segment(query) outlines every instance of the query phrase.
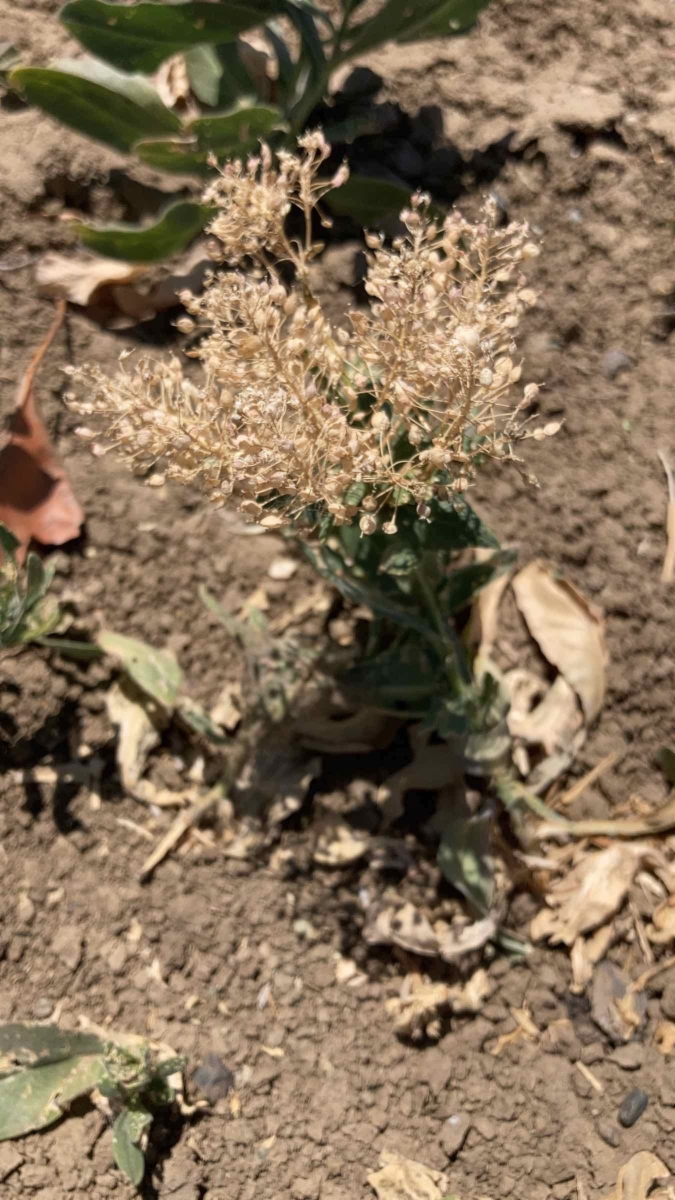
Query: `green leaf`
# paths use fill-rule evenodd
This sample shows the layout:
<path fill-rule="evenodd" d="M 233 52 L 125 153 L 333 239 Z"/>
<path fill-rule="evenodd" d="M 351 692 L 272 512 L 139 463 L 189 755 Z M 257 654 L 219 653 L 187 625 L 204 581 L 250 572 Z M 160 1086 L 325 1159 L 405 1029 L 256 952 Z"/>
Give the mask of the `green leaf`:
<path fill-rule="evenodd" d="M 412 546 L 395 545 L 381 558 L 378 570 L 382 574 L 405 577 L 411 574 L 418 568 L 420 561 L 420 555 L 418 550 Z"/>
<path fill-rule="evenodd" d="M 433 665 L 418 642 L 412 642 L 403 648 L 399 647 L 371 659 L 360 662 L 340 675 L 340 685 L 364 700 L 370 706 L 389 708 L 397 704 L 418 705 L 438 690 L 440 685 L 438 668 Z"/>
<path fill-rule="evenodd" d="M 223 154 L 240 153 L 263 138 L 270 134 L 272 130 L 283 127 L 283 116 L 278 108 L 267 105 L 242 105 L 224 113 L 205 116 L 194 120 L 189 127 L 190 133 L 196 136 L 198 145 L 203 149 Z"/>
<path fill-rule="evenodd" d="M 0 1025 L 0 1141 L 21 1136 L 32 1131 L 47 1127 L 59 1119 L 73 1100 L 92 1091 L 104 1077 L 103 1044 L 95 1035 L 63 1032 L 52 1026 L 35 1026 L 20 1024 Z"/>
<path fill-rule="evenodd" d="M 58 637 L 40 636 L 37 640 L 39 644 L 64 656 L 78 660 L 88 661 L 102 657 L 103 651 L 97 644 Z"/>
<path fill-rule="evenodd" d="M 128 5 L 97 0 L 74 0 L 61 11 L 61 19 L 72 35 L 93 54 L 124 69 L 153 73 L 166 58 L 197 45 L 223 43 L 234 40 L 238 35 L 284 9 L 285 5 L 274 0 L 229 0 L 225 3 L 212 3 L 207 0 L 193 0 L 187 3 L 164 3 L 144 2 Z"/>
<path fill-rule="evenodd" d="M 49 68 L 19 67 L 10 76 L 12 84 L 20 88 L 28 101 L 77 131 L 122 151 L 130 151 L 139 139 L 180 130 L 181 122 L 175 114 L 165 107 L 156 91 L 141 76 L 124 74 L 104 64 L 87 59 L 65 60 Z"/>
<path fill-rule="evenodd" d="M 417 522 L 418 526 L 424 526 L 420 531 L 420 538 L 427 549 L 457 551 L 473 547 L 479 547 L 499 549 L 499 542 L 468 503 L 460 497 L 451 502 L 434 500 L 430 501 L 431 515 L 428 523 Z"/>
<path fill-rule="evenodd" d="M 26 571 L 25 611 L 29 612 L 42 600 L 53 579 L 53 570 L 47 571 L 39 556 L 32 552 L 27 555 Z"/>
<path fill-rule="evenodd" d="M 490 911 L 494 895 L 494 862 L 490 852 L 490 830 L 488 820 L 484 817 L 474 817 L 467 815 L 454 817 L 447 815 L 444 819 L 437 859 L 439 868 L 446 879 L 484 914 Z"/>
<path fill-rule="evenodd" d="M 98 643 L 104 651 L 119 660 L 124 671 L 133 682 L 145 693 L 166 709 L 172 710 L 177 700 L 183 676 L 181 669 L 171 652 L 158 650 L 142 641 L 104 630 L 99 633 L 97 639 Z"/>
<path fill-rule="evenodd" d="M 431 0 L 389 0 L 378 12 L 352 30 L 349 39 L 349 49 L 345 57 L 354 57 L 390 41 L 409 41 L 432 37 L 454 36 L 469 29 L 489 0 Z"/>
<path fill-rule="evenodd" d="M 191 88 L 199 100 L 213 108 L 224 107 L 235 103 L 243 97 L 255 97 L 256 89 L 241 59 L 236 41 L 219 46 L 203 45 L 194 47 L 185 53 L 185 62 Z"/>
<path fill-rule="evenodd" d="M 209 206 L 190 201 L 179 201 L 167 207 L 153 224 L 145 226 L 119 223 L 103 226 L 95 226 L 76 223 L 74 228 L 87 248 L 106 257 L 130 262 L 145 263 L 161 262 L 184 249 L 205 228 L 215 211 Z"/>
<path fill-rule="evenodd" d="M 97 1035 L 83 1032 L 62 1030 L 56 1026 L 17 1022 L 0 1025 L 0 1073 L 4 1072 L 4 1060 L 9 1059 L 21 1066 L 37 1066 L 60 1062 L 78 1055 L 103 1054 L 104 1044 Z"/>
<path fill-rule="evenodd" d="M 485 562 L 453 570 L 441 589 L 442 605 L 448 613 L 459 612 L 469 604 L 477 592 L 493 579 L 513 567 L 518 557 L 514 551 L 499 551 Z"/>
<path fill-rule="evenodd" d="M 10 558 L 14 558 L 17 550 L 20 545 L 20 541 L 4 524 L 0 523 L 0 550 Z"/>
<path fill-rule="evenodd" d="M 334 214 L 350 217 L 365 228 L 377 227 L 383 220 L 396 216 L 409 205 L 411 189 L 388 180 L 352 174 L 345 184 L 338 188 L 330 191 L 325 198 L 325 202 Z"/>
<path fill-rule="evenodd" d="M 439 641 L 439 637 L 428 623 L 421 618 L 415 611 L 407 609 L 392 599 L 380 589 L 373 587 L 347 574 L 344 565 L 337 555 L 329 551 L 327 547 L 323 547 L 318 555 L 310 546 L 302 545 L 303 551 L 317 572 L 353 603 L 366 605 L 375 613 L 391 620 L 402 627 L 412 629 L 421 634 L 436 646 Z"/>
<path fill-rule="evenodd" d="M 208 164 L 208 153 L 199 148 L 195 139 L 188 140 L 183 137 L 174 137 L 159 139 L 150 139 L 139 141 L 135 147 L 135 152 L 142 162 L 157 170 L 178 174 L 198 175 L 204 177 L 211 175 L 213 170 Z"/>
<path fill-rule="evenodd" d="M 145 1157 L 138 1144 L 144 1131 L 152 1122 L 151 1114 L 143 1109 L 124 1109 L 114 1122 L 112 1144 L 113 1156 L 118 1167 L 136 1187 L 140 1186 L 145 1172 Z"/>

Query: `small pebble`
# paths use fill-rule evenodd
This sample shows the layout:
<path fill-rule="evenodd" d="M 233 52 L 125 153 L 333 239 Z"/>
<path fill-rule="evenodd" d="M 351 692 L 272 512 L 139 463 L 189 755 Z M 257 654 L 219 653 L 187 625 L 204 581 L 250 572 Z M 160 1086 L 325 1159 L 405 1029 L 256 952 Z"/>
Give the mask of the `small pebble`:
<path fill-rule="evenodd" d="M 463 1112 L 453 1115 L 444 1121 L 440 1137 L 440 1143 L 448 1158 L 453 1159 L 462 1148 L 472 1124 L 471 1117 Z"/>
<path fill-rule="evenodd" d="M 225 1098 L 229 1093 L 234 1085 L 234 1075 L 227 1065 L 214 1053 L 209 1053 L 205 1058 L 203 1064 L 198 1067 L 194 1073 L 193 1080 L 195 1085 L 211 1104 L 215 1104 L 217 1100 Z"/>
<path fill-rule="evenodd" d="M 609 1056 L 609 1061 L 616 1064 L 625 1070 L 637 1070 L 644 1064 L 645 1056 L 645 1050 L 644 1046 L 638 1043 L 629 1043 L 619 1047 Z"/>
<path fill-rule="evenodd" d="M 620 1137 L 619 1130 L 615 1127 L 611 1121 L 599 1120 L 596 1127 L 599 1136 L 610 1146 L 615 1148 L 619 1145 Z"/>
<path fill-rule="evenodd" d="M 622 1126 L 626 1128 L 632 1127 L 639 1119 L 647 1108 L 649 1101 L 648 1094 L 639 1089 L 633 1089 L 624 1099 L 619 1110 L 619 1121 Z"/>
<path fill-rule="evenodd" d="M 607 351 L 602 360 L 601 369 L 604 376 L 612 381 L 624 371 L 632 370 L 634 363 L 630 356 L 620 349 L 611 349 Z"/>
<path fill-rule="evenodd" d="M 51 1016 L 54 1010 L 54 1002 L 46 997 L 40 997 L 35 1003 L 33 1009 L 33 1015 L 36 1020 L 46 1020 Z"/>

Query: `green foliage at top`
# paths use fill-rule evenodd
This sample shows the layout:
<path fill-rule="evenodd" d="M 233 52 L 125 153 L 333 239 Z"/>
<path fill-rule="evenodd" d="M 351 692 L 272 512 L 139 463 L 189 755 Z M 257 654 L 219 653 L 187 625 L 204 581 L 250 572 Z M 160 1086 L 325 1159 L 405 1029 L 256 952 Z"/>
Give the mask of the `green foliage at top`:
<path fill-rule="evenodd" d="M 392 39 L 405 42 L 431 37 L 453 36 L 469 29 L 489 0 L 385 0 L 376 12 L 365 15 L 362 0 L 343 0 L 333 17 L 309 0 L 194 0 L 124 3 L 109 0 L 72 0 L 60 11 L 61 22 L 92 58 L 59 61 L 44 67 L 15 66 L 8 80 L 29 101 L 74 130 L 123 152 L 132 152 L 149 165 L 176 176 L 206 176 L 213 169 L 212 162 L 250 153 L 262 137 L 274 146 L 294 140 L 329 89 L 330 78 L 338 67 Z M 127 261 L 154 262 L 182 250 L 209 221 L 209 209 L 183 200 L 179 211 L 146 228 L 80 226 L 81 237 L 90 250 Z M 368 225 L 399 211 L 408 198 L 404 188 L 387 181 L 355 177 L 330 198 L 335 210 Z M 149 78 L 168 58 L 182 52 L 192 93 L 202 111 L 183 116 L 166 106 Z M 275 80 L 253 66 L 236 38 L 255 27 L 264 34 L 273 61 Z M 294 38 L 285 37 L 290 23 Z"/>
<path fill-rule="evenodd" d="M 52 632 L 60 621 L 60 613 L 57 607 L 48 612 L 44 602 L 53 577 L 53 572 L 46 568 L 39 557 L 29 552 L 24 570 L 18 567 L 16 558 L 19 542 L 7 528 L 0 523 L 0 649 L 19 646 L 38 640 Z"/>
<path fill-rule="evenodd" d="M 128 1037 L 118 1040 L 104 1040 L 98 1033 L 67 1032 L 50 1025 L 13 1023 L 0 1026 L 0 1141 L 17 1138 L 49 1127 L 59 1120 L 75 1100 L 97 1089 L 109 1104 L 113 1117 L 113 1155 L 118 1166 L 138 1188 L 145 1173 L 144 1144 L 156 1107 L 172 1103 L 176 1095 L 171 1078 L 183 1068 L 184 1060 L 162 1054 L 141 1038 Z"/>

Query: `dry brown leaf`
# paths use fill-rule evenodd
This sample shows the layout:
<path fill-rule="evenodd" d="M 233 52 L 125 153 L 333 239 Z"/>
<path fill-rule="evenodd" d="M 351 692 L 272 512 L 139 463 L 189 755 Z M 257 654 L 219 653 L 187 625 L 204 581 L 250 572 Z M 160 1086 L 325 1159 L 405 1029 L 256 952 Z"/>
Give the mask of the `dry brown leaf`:
<path fill-rule="evenodd" d="M 624 972 L 608 959 L 599 964 L 594 972 L 590 997 L 592 1019 L 613 1043 L 628 1042 L 647 1014 L 645 999 L 629 989 L 633 986 Z"/>
<path fill-rule="evenodd" d="M 510 571 L 494 579 L 478 592 L 472 604 L 470 615 L 463 636 L 465 644 L 476 649 L 474 661 L 474 672 L 479 676 L 490 668 L 490 660 L 497 638 L 500 603 L 510 580 Z M 477 548 L 474 553 L 475 562 L 486 562 L 493 553 L 493 549 Z"/>
<path fill-rule="evenodd" d="M 368 911 L 363 929 L 363 938 L 371 945 L 397 945 L 413 953 L 432 957 L 439 953 L 438 939 L 428 920 L 415 907 L 412 903 L 408 902 L 401 907 L 373 905 Z"/>
<path fill-rule="evenodd" d="M 401 1036 L 417 1039 L 427 1035 L 439 1035 L 438 1016 L 449 1008 L 451 1001 L 451 990 L 447 984 L 430 982 L 424 975 L 412 974 L 405 977 L 402 984 L 400 995 L 385 1002 L 386 1011 L 394 1018 L 394 1030 Z"/>
<path fill-rule="evenodd" d="M 579 696 L 588 724 L 596 718 L 603 704 L 605 692 L 605 672 L 607 659 L 602 618 L 570 583 L 557 577 L 541 562 L 533 562 L 518 573 L 512 583 L 517 603 L 531 633 L 548 661 L 558 669 Z"/>
<path fill-rule="evenodd" d="M 335 819 L 326 822 L 319 833 L 313 855 L 315 861 L 321 865 L 332 867 L 343 867 L 351 865 L 364 857 L 368 849 L 370 840 L 368 834 L 354 830 L 347 822 Z"/>
<path fill-rule="evenodd" d="M 626 818 L 567 820 L 560 822 L 543 821 L 535 829 L 534 836 L 539 839 L 569 837 L 612 837 L 630 839 L 663 833 L 675 828 L 675 792 L 672 798 L 660 808 L 644 815 Z"/>
<path fill-rule="evenodd" d="M 79 536 L 84 514 L 74 495 L 64 469 L 58 460 L 38 411 L 34 385 L 38 369 L 65 316 L 65 304 L 59 303 L 53 323 L 30 363 L 18 388 L 16 406 L 7 423 L 7 435 L 0 450 L 0 520 L 19 540 L 18 560 L 22 562 L 30 542 L 34 540 L 45 545 L 61 545 Z"/>
<path fill-rule="evenodd" d="M 389 777 L 384 785 L 378 789 L 376 800 L 382 809 L 386 824 L 390 824 L 402 815 L 405 792 L 414 789 L 438 791 L 464 778 L 464 745 L 449 739 L 440 744 L 428 745 L 429 732 L 421 726 L 412 726 L 409 733 L 413 757 L 412 761 Z"/>
<path fill-rule="evenodd" d="M 243 701 L 241 683 L 226 683 L 221 690 L 214 706 L 210 712 L 211 720 L 218 726 L 230 733 L 234 732 L 241 720 L 242 714 Z"/>
<path fill-rule="evenodd" d="M 506 1047 L 524 1040 L 528 1042 L 535 1042 L 541 1037 L 541 1032 L 532 1019 L 529 1009 L 526 1006 L 522 1008 L 510 1007 L 510 1014 L 515 1022 L 515 1028 L 510 1031 L 499 1036 L 489 1050 L 490 1054 L 495 1057 L 499 1057 Z"/>
<path fill-rule="evenodd" d="M 447 1190 L 447 1180 L 444 1174 L 413 1160 L 407 1159 L 395 1152 L 383 1151 L 380 1156 L 381 1170 L 368 1175 L 368 1182 L 377 1194 L 378 1200 L 442 1200 Z"/>
<path fill-rule="evenodd" d="M 593 976 L 594 967 L 602 960 L 615 938 L 616 934 L 614 922 L 601 926 L 587 938 L 580 936 L 573 943 L 570 956 L 573 978 L 573 982 L 570 989 L 573 994 L 579 995 L 583 993 Z"/>
<path fill-rule="evenodd" d="M 511 736 L 520 738 L 529 745 L 541 746 L 547 756 L 561 749 L 568 750 L 576 741 L 577 736 L 583 725 L 583 717 L 575 691 L 563 676 L 559 674 L 538 705 L 525 712 L 512 708 L 506 718 Z"/>
<path fill-rule="evenodd" d="M 494 989 L 488 975 L 484 968 L 479 968 L 472 975 L 465 984 L 452 985 L 449 989 L 450 1004 L 453 1012 L 459 1014 L 478 1013 Z"/>
<path fill-rule="evenodd" d="M 654 1033 L 654 1042 L 661 1053 L 665 1056 L 670 1055 L 675 1049 L 675 1022 L 667 1020 L 661 1020 L 657 1026 Z"/>
<path fill-rule="evenodd" d="M 100 323 L 117 328 L 152 319 L 156 314 L 176 306 L 184 292 L 198 293 L 202 288 L 208 272 L 214 267 L 206 252 L 206 240 L 200 240 L 191 247 L 171 271 L 152 282 L 148 266 L 136 266 L 101 257 L 77 256 L 48 253 L 37 263 L 36 280 L 40 294 L 61 299 L 86 309 L 89 316 Z"/>
<path fill-rule="evenodd" d="M 647 927 L 647 935 L 650 941 L 657 944 L 665 944 L 675 940 L 675 896 L 671 896 L 652 913 L 652 924 Z"/>
<path fill-rule="evenodd" d="M 133 795 L 144 770 L 148 754 L 160 742 L 160 728 L 166 725 L 166 716 L 124 677 L 110 687 L 106 696 L 106 705 L 109 719 L 118 729 L 116 757 L 122 783 L 127 792 Z"/>
<path fill-rule="evenodd" d="M 451 962 L 456 960 L 469 952 L 480 949 L 488 943 L 497 931 L 497 923 L 493 916 L 488 916 L 480 920 L 467 924 L 456 924 L 451 926 L 439 921 L 435 928 L 440 956 L 444 961 Z"/>
<path fill-rule="evenodd" d="M 652 847 L 645 843 L 621 843 L 596 853 L 586 853 L 566 876 L 554 883 L 546 897 L 549 907 L 540 910 L 531 923 L 530 933 L 533 940 L 547 939 L 552 945 L 563 944 L 571 946 L 580 935 L 595 929 L 606 922 L 622 905 L 637 871 Z"/>
<path fill-rule="evenodd" d="M 605 1200 L 647 1200 L 653 1184 L 660 1180 L 670 1178 L 670 1171 L 663 1161 L 653 1153 L 645 1150 L 637 1153 L 619 1170 L 615 1190 Z"/>

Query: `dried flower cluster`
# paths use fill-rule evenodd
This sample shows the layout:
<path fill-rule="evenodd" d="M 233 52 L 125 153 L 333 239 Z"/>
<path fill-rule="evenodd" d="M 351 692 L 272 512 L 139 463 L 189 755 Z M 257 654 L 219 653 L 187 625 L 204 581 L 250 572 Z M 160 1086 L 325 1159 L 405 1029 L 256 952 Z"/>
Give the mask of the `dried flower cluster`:
<path fill-rule="evenodd" d="M 252 258 L 253 269 L 219 272 L 200 298 L 186 298 L 188 309 L 205 331 L 196 353 L 205 370 L 199 386 L 185 377 L 180 363 L 143 360 L 111 380 L 91 367 L 74 373 L 89 391 L 89 400 L 74 403 L 81 413 L 105 414 L 108 439 L 135 465 L 144 469 L 161 460 L 168 476 L 181 480 L 200 479 L 217 503 L 235 494 L 242 509 L 269 525 L 291 522 L 317 504 L 343 523 L 359 518 L 362 533 L 396 532 L 396 506 L 414 500 L 425 517 L 430 499 L 465 491 L 485 458 L 518 463 L 513 446 L 523 438 L 554 433 L 556 425 L 530 432 L 522 416 L 537 394 L 536 384 L 515 392 L 520 375 L 514 338 L 523 310 L 536 302 L 522 272 L 522 263 L 539 253 L 523 224 L 498 228 L 495 205 L 488 201 L 476 226 L 453 211 L 440 226 L 429 215 L 429 198 L 417 195 L 401 219 L 406 232 L 389 247 L 379 235 L 367 235 L 369 309 L 350 311 L 348 328 L 332 328 L 310 286 L 309 264 L 320 248 L 312 239 L 318 203 L 329 188 L 345 181 L 346 167 L 328 184 L 317 176 L 330 150 L 319 132 L 303 137 L 299 156 L 283 154 L 276 169 L 266 148 L 258 159 L 227 164 L 207 197 L 221 208 L 210 230 L 219 243 L 218 257 L 231 263 Z M 290 288 L 280 278 L 278 262 L 292 263 L 295 282 Z M 288 233 L 291 209 L 299 209 L 299 238 Z"/>

